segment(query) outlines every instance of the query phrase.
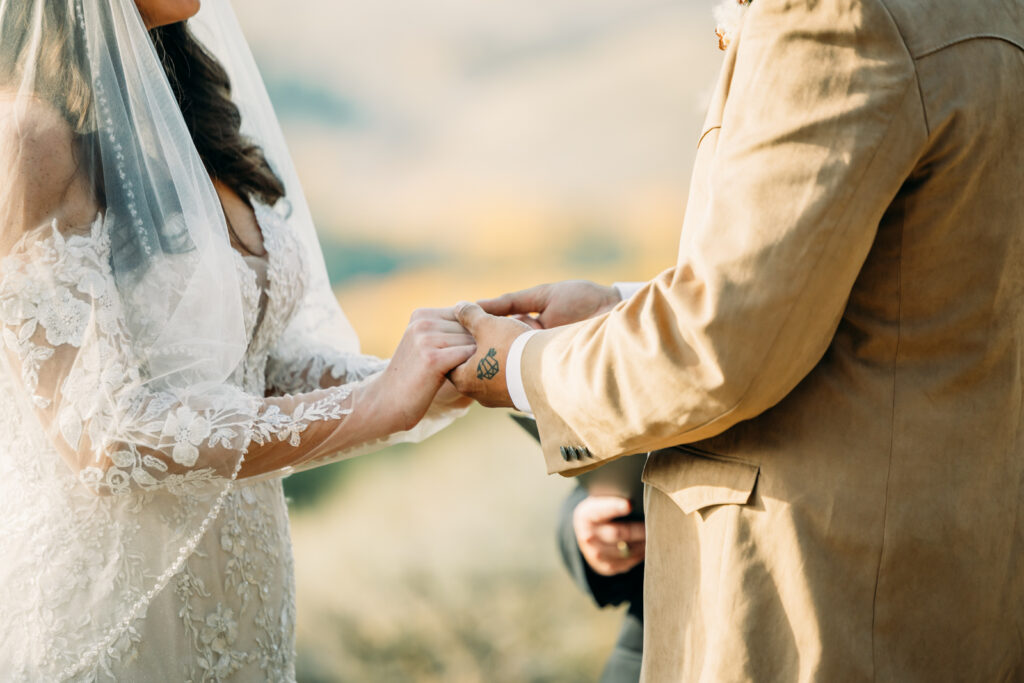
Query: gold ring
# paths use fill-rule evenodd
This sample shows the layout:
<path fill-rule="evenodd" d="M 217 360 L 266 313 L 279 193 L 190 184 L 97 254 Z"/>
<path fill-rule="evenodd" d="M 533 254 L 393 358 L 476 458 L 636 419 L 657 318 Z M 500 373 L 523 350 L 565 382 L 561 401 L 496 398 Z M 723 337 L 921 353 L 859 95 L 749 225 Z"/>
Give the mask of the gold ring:
<path fill-rule="evenodd" d="M 619 540 L 617 544 L 617 548 L 622 558 L 629 558 L 631 554 L 631 550 L 629 544 L 623 540 Z"/>

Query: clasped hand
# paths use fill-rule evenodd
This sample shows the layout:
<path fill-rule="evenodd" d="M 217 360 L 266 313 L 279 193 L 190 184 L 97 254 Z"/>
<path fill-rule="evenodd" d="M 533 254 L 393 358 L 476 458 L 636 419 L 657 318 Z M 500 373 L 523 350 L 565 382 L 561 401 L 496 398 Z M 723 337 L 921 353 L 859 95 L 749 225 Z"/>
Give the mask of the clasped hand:
<path fill-rule="evenodd" d="M 448 375 L 461 393 L 488 407 L 514 407 L 507 388 L 506 370 L 509 348 L 517 337 L 532 329 L 547 329 L 584 320 L 611 310 L 621 299 L 616 289 L 585 281 L 576 280 L 542 285 L 476 303 L 461 302 L 454 309 L 456 318 L 475 340 L 476 348 L 472 356 Z"/>
<path fill-rule="evenodd" d="M 615 289 L 584 281 L 567 281 L 560 283 L 542 285 L 474 304 L 465 302 L 449 308 L 421 309 L 414 312 L 405 333 L 371 399 L 380 402 L 379 409 L 394 415 L 395 430 L 409 430 L 422 419 L 433 402 L 452 407 L 465 407 L 471 399 L 489 407 L 513 407 L 507 388 L 506 370 L 509 347 L 519 335 L 532 329 L 547 329 L 587 319 L 610 309 L 621 300 Z"/>

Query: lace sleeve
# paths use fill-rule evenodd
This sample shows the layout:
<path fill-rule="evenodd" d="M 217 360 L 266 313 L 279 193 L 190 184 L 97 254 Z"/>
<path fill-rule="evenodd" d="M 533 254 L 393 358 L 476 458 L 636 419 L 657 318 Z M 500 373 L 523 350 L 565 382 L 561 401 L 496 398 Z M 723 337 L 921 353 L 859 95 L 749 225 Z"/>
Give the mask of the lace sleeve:
<path fill-rule="evenodd" d="M 272 468 L 270 472 L 257 478 L 285 476 L 356 457 L 394 445 L 405 443 L 418 443 L 437 433 L 468 412 L 469 408 L 453 408 L 439 405 L 435 403 L 429 409 L 427 413 L 416 426 L 409 430 L 382 432 L 364 439 L 348 439 L 343 447 L 333 447 L 331 438 L 323 440 L 323 445 L 305 457 L 296 459 L 293 463 Z M 357 386 L 365 386 L 374 376 L 360 382 Z"/>
<path fill-rule="evenodd" d="M 26 234 L 3 260 L 0 281 L 0 312 L 5 368 L 9 371 L 49 440 L 85 486 L 96 493 L 117 494 L 131 490 L 167 488 L 180 493 L 212 480 L 269 474 L 299 465 L 326 452 L 338 453 L 391 431 L 381 416 L 364 415 L 355 426 L 348 420 L 368 382 L 350 382 L 293 396 L 267 398 L 250 396 L 231 384 L 194 387 L 185 392 L 173 390 L 147 374 L 147 361 L 133 347 L 130 329 L 108 261 L 109 246 L 98 218 L 88 233 L 63 234 L 55 224 Z"/>
<path fill-rule="evenodd" d="M 269 354 L 267 372 L 267 396 L 295 394 L 333 387 L 362 386 L 370 382 L 387 367 L 389 361 L 373 356 L 350 352 L 313 341 L 296 331 L 294 326 L 291 331 L 294 336 L 284 338 Z M 327 452 L 272 472 L 273 476 L 282 476 L 351 458 L 398 443 L 419 442 L 433 435 L 466 413 L 467 409 L 452 409 L 434 404 L 414 429 L 388 433 L 334 452 Z"/>
<path fill-rule="evenodd" d="M 286 335 L 270 352 L 267 365 L 267 396 L 276 396 L 293 394 L 341 385 L 362 380 L 383 370 L 387 365 L 387 361 L 372 356 L 349 352 L 302 338 L 294 339 Z"/>

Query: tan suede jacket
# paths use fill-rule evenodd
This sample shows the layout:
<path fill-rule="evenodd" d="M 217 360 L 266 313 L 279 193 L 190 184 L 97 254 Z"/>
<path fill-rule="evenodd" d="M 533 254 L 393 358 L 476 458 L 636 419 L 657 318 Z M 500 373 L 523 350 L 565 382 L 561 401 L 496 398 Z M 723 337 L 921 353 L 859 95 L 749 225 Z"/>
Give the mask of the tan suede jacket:
<path fill-rule="evenodd" d="M 606 316 L 534 337 L 524 349 L 523 382 L 538 419 L 549 471 L 574 474 L 625 454 L 654 450 L 646 468 L 648 532 L 644 676 L 646 681 L 894 681 L 1024 681 L 1024 0 L 755 0 L 729 53 L 699 145 L 677 264 Z"/>

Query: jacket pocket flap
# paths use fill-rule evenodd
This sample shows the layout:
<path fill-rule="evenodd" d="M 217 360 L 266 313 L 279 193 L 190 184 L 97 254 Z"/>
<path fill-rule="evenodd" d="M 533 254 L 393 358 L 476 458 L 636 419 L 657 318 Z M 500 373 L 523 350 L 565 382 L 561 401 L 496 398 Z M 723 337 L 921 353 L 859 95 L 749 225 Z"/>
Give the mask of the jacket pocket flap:
<path fill-rule="evenodd" d="M 749 503 L 759 472 L 759 466 L 739 461 L 722 459 L 696 454 L 681 448 L 651 453 L 643 474 L 643 481 L 665 493 L 687 514 L 715 505 Z"/>

